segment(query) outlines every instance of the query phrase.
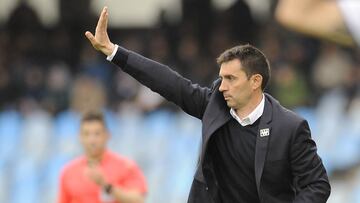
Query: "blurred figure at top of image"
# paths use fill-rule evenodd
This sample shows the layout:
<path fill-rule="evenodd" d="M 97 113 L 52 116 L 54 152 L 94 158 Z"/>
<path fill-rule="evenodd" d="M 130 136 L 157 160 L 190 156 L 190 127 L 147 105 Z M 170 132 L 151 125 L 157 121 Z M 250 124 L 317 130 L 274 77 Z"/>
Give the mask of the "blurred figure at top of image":
<path fill-rule="evenodd" d="M 356 45 L 360 47 L 360 1 L 356 0 L 300 0 L 280 0 L 276 9 L 276 17 L 279 22 L 285 26 L 300 32 L 332 41 L 343 45 L 350 46 Z"/>
<path fill-rule="evenodd" d="M 102 113 L 91 112 L 84 115 L 81 122 L 80 133 L 80 140 L 84 150 L 84 155 L 77 158 L 70 162 L 63 168 L 60 179 L 59 196 L 58 203 L 69 203 L 73 202 L 84 203 L 140 203 L 144 202 L 145 196 L 147 189 L 145 179 L 139 167 L 132 161 L 122 156 L 118 155 L 107 149 L 106 145 L 110 136 L 108 131 Z"/>

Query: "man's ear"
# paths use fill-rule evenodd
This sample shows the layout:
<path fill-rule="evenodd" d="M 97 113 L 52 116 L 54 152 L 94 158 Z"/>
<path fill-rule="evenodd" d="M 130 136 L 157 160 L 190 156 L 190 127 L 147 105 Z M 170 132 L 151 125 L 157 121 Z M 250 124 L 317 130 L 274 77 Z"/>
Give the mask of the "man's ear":
<path fill-rule="evenodd" d="M 259 74 L 255 74 L 251 76 L 251 83 L 253 90 L 260 88 L 261 90 L 261 86 L 263 81 L 263 77 Z"/>

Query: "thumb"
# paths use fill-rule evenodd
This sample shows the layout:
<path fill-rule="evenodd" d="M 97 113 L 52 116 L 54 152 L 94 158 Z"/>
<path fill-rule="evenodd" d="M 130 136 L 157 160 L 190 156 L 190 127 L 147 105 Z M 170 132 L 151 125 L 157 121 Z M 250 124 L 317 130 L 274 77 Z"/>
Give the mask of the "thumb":
<path fill-rule="evenodd" d="M 93 46 L 96 44 L 96 41 L 94 36 L 91 32 L 87 31 L 86 30 L 85 35 Z"/>

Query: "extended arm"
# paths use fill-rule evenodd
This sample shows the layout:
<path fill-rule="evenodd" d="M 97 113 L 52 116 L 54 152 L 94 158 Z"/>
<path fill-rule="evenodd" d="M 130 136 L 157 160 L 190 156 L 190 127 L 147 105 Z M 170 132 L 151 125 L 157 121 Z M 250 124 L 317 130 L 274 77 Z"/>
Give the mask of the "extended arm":
<path fill-rule="evenodd" d="M 155 92 L 157 92 L 168 100 L 175 103 L 187 113 L 200 119 L 201 119 L 206 107 L 209 98 L 211 94 L 210 88 L 203 88 L 197 85 L 192 84 L 191 81 L 183 77 L 165 65 L 156 62 L 146 58 L 138 54 L 125 49 L 120 46 L 112 62 L 119 66 L 124 71 L 129 74 L 144 85 L 148 87 Z M 115 49 L 115 45 L 110 40 L 107 33 L 108 11 L 106 7 L 102 11 L 96 28 L 95 37 L 91 32 L 87 31 L 85 34 L 95 49 L 100 51 L 109 57 Z"/>
<path fill-rule="evenodd" d="M 345 24 L 340 8 L 335 0 L 279 0 L 276 10 L 275 16 L 278 21 L 283 25 L 289 28 L 302 33 L 325 39 L 339 43 L 345 45 L 350 46 L 354 45 L 354 41 L 349 32 Z"/>

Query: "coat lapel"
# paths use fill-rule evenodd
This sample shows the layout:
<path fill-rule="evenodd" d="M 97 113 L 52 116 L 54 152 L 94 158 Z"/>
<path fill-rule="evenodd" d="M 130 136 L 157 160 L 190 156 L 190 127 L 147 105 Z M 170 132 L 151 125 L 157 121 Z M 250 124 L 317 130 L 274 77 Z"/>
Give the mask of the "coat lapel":
<path fill-rule="evenodd" d="M 202 125 L 202 133 L 203 137 L 202 138 L 201 153 L 199 163 L 199 167 L 195 175 L 197 179 L 204 182 L 204 179 L 202 171 L 202 166 L 208 142 L 212 134 L 223 125 L 231 119 L 230 110 L 227 106 L 222 94 L 218 90 L 220 82 L 215 84 L 215 89 L 209 101 L 209 103 L 203 116 Z"/>
<path fill-rule="evenodd" d="M 205 140 L 206 144 L 210 137 L 214 132 L 228 121 L 231 119 L 230 110 L 227 106 L 223 97 L 219 91 L 214 92 L 215 99 L 213 100 L 209 100 L 211 101 L 208 106 L 207 111 L 205 111 L 202 130 L 204 137 L 204 142 Z"/>
<path fill-rule="evenodd" d="M 272 119 L 272 105 L 268 94 L 264 94 L 265 96 L 265 104 L 264 111 L 259 124 L 259 129 L 256 141 L 255 156 L 255 176 L 258 193 L 260 196 L 260 183 L 263 170 L 267 152 L 267 149 L 269 138 L 271 135 L 271 128 L 270 123 Z"/>
<path fill-rule="evenodd" d="M 215 88 L 214 93 L 210 96 L 214 98 L 210 98 L 209 103 L 204 114 L 203 119 L 202 131 L 203 137 L 203 144 L 207 144 L 209 140 L 211 135 L 219 128 L 227 122 L 231 118 L 230 111 L 230 110 L 225 101 L 222 94 L 221 93 L 218 89 L 221 81 L 217 81 L 214 88 Z"/>

